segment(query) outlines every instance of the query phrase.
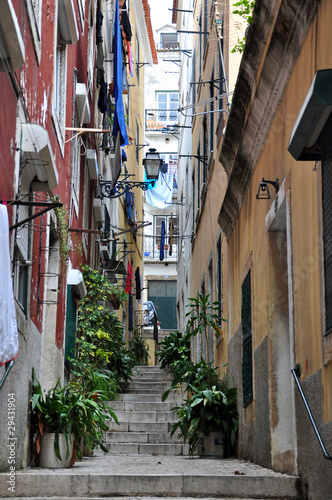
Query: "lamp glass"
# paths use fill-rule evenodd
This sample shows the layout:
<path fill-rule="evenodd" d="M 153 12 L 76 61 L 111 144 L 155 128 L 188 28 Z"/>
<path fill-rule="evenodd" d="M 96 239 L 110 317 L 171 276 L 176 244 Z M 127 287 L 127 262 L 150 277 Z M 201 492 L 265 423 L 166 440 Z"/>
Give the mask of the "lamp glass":
<path fill-rule="evenodd" d="M 146 171 L 146 175 L 147 179 L 158 179 L 159 173 L 159 169 L 162 164 L 163 160 L 160 158 L 159 154 L 154 148 L 150 148 L 148 153 L 147 151 L 146 156 L 147 157 L 143 160 L 143 164 L 144 166 Z"/>

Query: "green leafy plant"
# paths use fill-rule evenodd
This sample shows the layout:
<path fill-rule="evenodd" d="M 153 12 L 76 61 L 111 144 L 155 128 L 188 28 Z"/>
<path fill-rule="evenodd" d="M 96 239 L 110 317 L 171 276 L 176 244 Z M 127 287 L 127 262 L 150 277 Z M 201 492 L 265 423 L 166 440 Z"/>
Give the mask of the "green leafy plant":
<path fill-rule="evenodd" d="M 190 344 L 191 334 L 188 330 L 184 334 L 176 330 L 165 337 L 162 341 L 158 343 L 159 350 L 155 353 L 158 355 L 158 360 L 162 369 L 169 368 L 172 372 L 175 379 L 181 376 L 186 372 L 190 363 Z"/>
<path fill-rule="evenodd" d="M 134 337 L 130 342 L 130 349 L 132 354 L 135 361 L 135 365 L 142 365 L 144 366 L 148 364 L 149 355 L 149 351 L 147 345 L 145 341 L 140 334 L 137 333 Z"/>
<path fill-rule="evenodd" d="M 54 212 L 57 220 L 56 231 L 58 235 L 59 241 L 59 247 L 61 263 L 64 265 L 67 263 L 69 257 L 68 238 L 69 233 L 68 224 L 68 211 L 65 206 L 63 206 L 54 208 Z M 59 201 L 59 199 L 51 196 L 51 201 Z"/>
<path fill-rule="evenodd" d="M 38 454 L 40 450 L 40 439 L 44 432 L 55 433 L 54 448 L 57 459 L 62 460 L 59 448 L 59 433 L 64 434 L 67 446 L 66 459 L 69 455 L 69 444 L 72 433 L 74 436 L 74 456 L 72 461 L 74 461 L 77 451 L 77 456 L 80 460 L 82 456 L 79 446 L 81 439 L 84 435 L 86 445 L 91 449 L 97 444 L 107 453 L 107 449 L 103 446 L 103 432 L 109 429 L 105 422 L 107 419 L 111 418 L 118 422 L 115 414 L 106 403 L 106 394 L 102 391 L 87 392 L 76 382 L 71 382 L 62 388 L 59 380 L 55 386 L 44 394 L 41 386 L 34 374 L 33 386 L 32 409 L 33 428 L 37 435 L 36 440 L 36 450 Z"/>
<path fill-rule="evenodd" d="M 135 362 L 133 355 L 128 350 L 123 339 L 123 326 L 117 316 L 110 308 L 110 299 L 113 291 L 118 294 L 121 300 L 124 300 L 126 295 L 120 287 L 115 287 L 109 283 L 103 275 L 88 266 L 82 266 L 82 271 L 87 291 L 86 297 L 79 301 L 78 310 L 78 324 L 77 328 L 78 336 L 77 344 L 79 345 L 78 356 L 85 355 L 96 370 L 109 370 L 117 383 L 121 380 L 128 381 L 132 376 L 132 372 Z"/>
<path fill-rule="evenodd" d="M 227 321 L 220 317 L 220 302 L 216 301 L 213 302 L 209 300 L 209 294 L 205 296 L 199 294 L 198 298 L 189 298 L 189 303 L 186 307 L 190 309 L 186 316 L 188 318 L 187 327 L 187 331 L 189 331 L 191 336 L 195 336 L 201 333 L 205 337 L 207 348 L 207 358 L 209 358 L 210 347 L 209 344 L 210 341 L 209 336 L 209 330 L 213 329 L 217 335 L 223 335 L 220 326 L 220 321 Z"/>
<path fill-rule="evenodd" d="M 240 16 L 244 19 L 247 24 L 251 24 L 253 20 L 253 13 L 255 5 L 255 0 L 240 0 L 232 5 L 237 8 L 231 12 Z M 238 43 L 234 47 L 231 52 L 233 53 L 237 52 L 241 53 L 243 52 L 246 40 L 246 37 L 240 38 L 238 35 Z"/>
<path fill-rule="evenodd" d="M 184 400 L 182 406 L 172 408 L 177 413 L 178 421 L 173 426 L 171 433 L 172 437 L 177 430 L 179 435 L 189 441 L 189 455 L 193 455 L 198 445 L 200 435 L 208 436 L 211 432 L 218 431 L 224 431 L 233 446 L 238 426 L 238 417 L 236 405 L 237 392 L 236 388 L 228 388 L 223 383 L 223 387 L 218 389 L 215 385 L 210 388 L 202 389 L 192 388 L 192 394 Z"/>

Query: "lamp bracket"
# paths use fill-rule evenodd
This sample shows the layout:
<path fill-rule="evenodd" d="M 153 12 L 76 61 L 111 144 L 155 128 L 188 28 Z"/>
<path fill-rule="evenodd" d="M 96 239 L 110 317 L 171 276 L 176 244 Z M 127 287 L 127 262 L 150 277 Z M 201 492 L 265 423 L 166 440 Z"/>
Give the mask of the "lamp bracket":
<path fill-rule="evenodd" d="M 110 199 L 117 198 L 121 196 L 131 189 L 135 188 L 139 188 L 145 191 L 155 184 L 155 181 L 152 180 L 147 182 L 120 180 L 117 181 L 113 188 L 113 181 L 108 181 L 100 180 L 99 183 L 101 190 L 101 198 L 105 197 Z"/>

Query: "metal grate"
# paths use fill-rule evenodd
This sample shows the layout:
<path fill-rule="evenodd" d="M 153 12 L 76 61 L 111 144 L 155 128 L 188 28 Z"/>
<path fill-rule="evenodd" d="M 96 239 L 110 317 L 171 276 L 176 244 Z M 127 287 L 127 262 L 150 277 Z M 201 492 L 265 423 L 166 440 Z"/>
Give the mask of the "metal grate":
<path fill-rule="evenodd" d="M 243 344 L 242 367 L 243 400 L 243 405 L 245 406 L 252 401 L 253 397 L 252 366 L 252 333 L 251 310 L 251 271 L 249 271 L 242 285 L 242 303 L 241 312 L 242 334 Z"/>

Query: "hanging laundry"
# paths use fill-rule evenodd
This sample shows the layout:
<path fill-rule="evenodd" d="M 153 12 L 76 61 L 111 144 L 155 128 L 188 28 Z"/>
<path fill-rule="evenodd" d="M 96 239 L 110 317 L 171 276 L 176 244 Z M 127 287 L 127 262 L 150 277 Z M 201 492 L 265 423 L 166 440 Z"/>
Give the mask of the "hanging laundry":
<path fill-rule="evenodd" d="M 98 109 L 99 109 L 101 113 L 103 113 L 107 112 L 108 108 L 107 103 L 107 94 L 108 86 L 106 82 L 104 82 L 104 78 L 102 75 L 102 82 L 100 88 L 98 103 Z"/>
<path fill-rule="evenodd" d="M 133 278 L 132 267 L 129 261 L 128 260 L 127 271 L 127 276 L 125 292 L 128 294 L 131 294 Z"/>
<path fill-rule="evenodd" d="M 128 189 L 125 194 L 126 208 L 127 212 L 127 216 L 128 224 L 132 226 L 133 225 L 135 220 L 134 217 L 134 209 L 133 211 L 134 203 L 134 198 L 133 191 Z"/>
<path fill-rule="evenodd" d="M 172 253 L 172 249 L 173 237 L 174 225 L 172 215 L 171 218 L 169 225 L 169 254 L 171 257 Z"/>
<path fill-rule="evenodd" d="M 166 233 L 165 226 L 165 221 L 163 220 L 161 224 L 161 231 L 160 248 L 160 254 L 159 258 L 161 262 L 162 261 L 164 260 L 164 253 L 165 237 Z"/>
<path fill-rule="evenodd" d="M 116 4 L 114 22 L 114 79 L 113 77 L 114 85 L 115 108 L 112 135 L 115 136 L 120 132 L 120 145 L 129 145 L 126 127 L 122 91 L 122 41 L 119 17 L 119 0 L 116 0 Z"/>
<path fill-rule="evenodd" d="M 9 227 L 7 207 L 4 205 L 0 205 L 0 250 L 1 254 L 0 265 L 0 366 L 15 359 L 18 353 L 18 332 L 14 298 L 12 286 L 10 263 L 9 240 Z"/>
<path fill-rule="evenodd" d="M 102 34 L 102 29 L 103 17 L 104 17 L 101 11 L 100 0 L 97 1 L 96 18 L 96 42 L 97 44 L 102 41 L 103 41 Z"/>
<path fill-rule="evenodd" d="M 139 300 L 141 299 L 141 293 L 142 289 L 141 282 L 141 277 L 139 267 L 137 267 L 135 273 L 136 294 L 136 299 Z"/>
<path fill-rule="evenodd" d="M 129 293 L 128 310 L 129 315 L 128 322 L 128 327 L 129 331 L 133 331 L 134 329 L 134 323 L 133 318 L 134 314 L 133 307 L 133 296 L 130 294 Z"/>
<path fill-rule="evenodd" d="M 122 7 L 121 18 L 121 24 L 126 37 L 127 41 L 131 41 L 132 36 L 132 32 L 130 22 L 129 17 L 127 12 L 126 1 L 125 1 Z"/>
<path fill-rule="evenodd" d="M 133 69 L 133 60 L 131 44 L 128 40 L 127 43 L 127 49 L 128 55 L 129 73 L 132 78 L 134 76 Z"/>

